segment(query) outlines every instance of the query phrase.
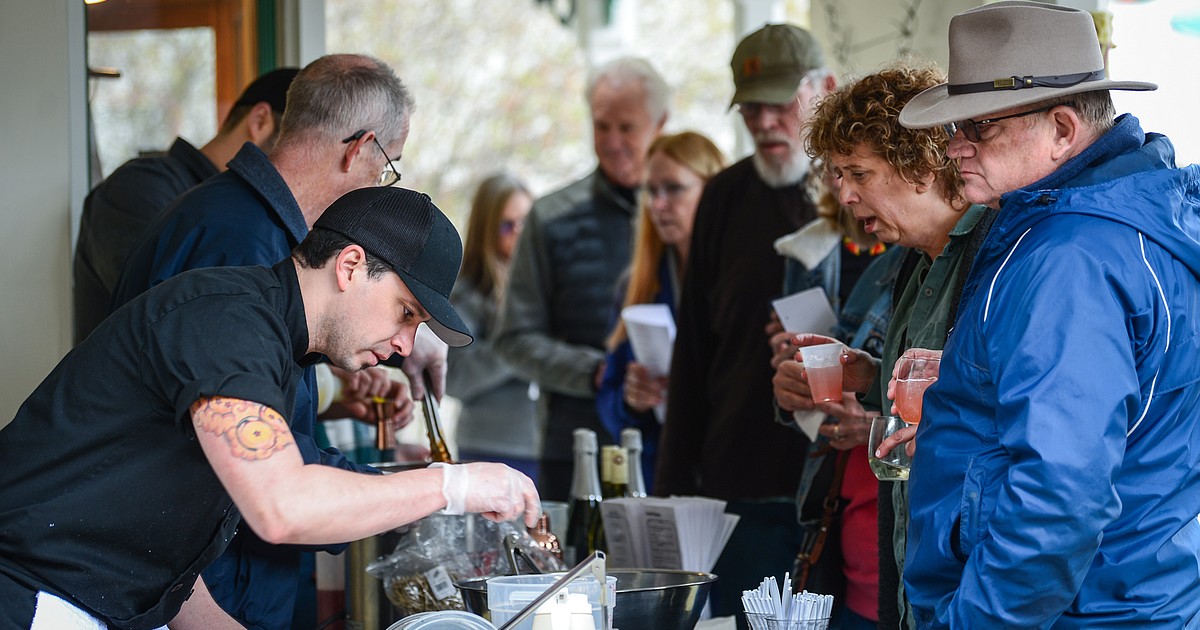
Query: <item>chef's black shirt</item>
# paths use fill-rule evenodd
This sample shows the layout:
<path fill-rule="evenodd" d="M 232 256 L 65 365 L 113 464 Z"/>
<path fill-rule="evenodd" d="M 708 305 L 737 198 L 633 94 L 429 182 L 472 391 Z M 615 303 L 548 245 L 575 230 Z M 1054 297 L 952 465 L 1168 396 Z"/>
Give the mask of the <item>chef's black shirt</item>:
<path fill-rule="evenodd" d="M 290 421 L 309 339 L 295 270 L 290 258 L 270 269 L 263 267 L 228 267 L 185 272 L 135 299 L 103 322 L 87 340 L 70 352 L 22 405 L 13 421 L 0 434 L 0 612 L 0 627 L 11 619 L 19 627 L 28 627 L 35 591 L 53 592 L 116 628 L 155 628 L 171 621 L 190 593 L 199 572 L 225 548 L 241 517 L 207 461 L 195 436 L 188 408 L 200 397 L 221 396 L 255 401 L 276 410 Z"/>

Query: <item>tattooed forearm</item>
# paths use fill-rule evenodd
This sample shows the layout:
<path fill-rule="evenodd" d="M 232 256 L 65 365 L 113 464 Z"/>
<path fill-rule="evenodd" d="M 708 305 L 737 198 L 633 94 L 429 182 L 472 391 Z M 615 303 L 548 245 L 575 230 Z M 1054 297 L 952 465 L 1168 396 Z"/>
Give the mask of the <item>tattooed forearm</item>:
<path fill-rule="evenodd" d="M 190 410 L 194 422 L 199 430 L 215 435 L 224 436 L 234 456 L 249 460 L 266 459 L 294 442 L 284 418 L 273 409 L 258 403 L 226 397 L 204 397 L 193 403 Z"/>

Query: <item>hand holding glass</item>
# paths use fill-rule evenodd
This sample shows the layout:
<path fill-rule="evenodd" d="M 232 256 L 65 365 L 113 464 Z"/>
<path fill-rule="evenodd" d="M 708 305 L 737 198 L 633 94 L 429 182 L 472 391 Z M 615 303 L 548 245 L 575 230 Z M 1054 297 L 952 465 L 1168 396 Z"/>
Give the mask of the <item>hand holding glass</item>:
<path fill-rule="evenodd" d="M 842 387 L 843 383 L 841 357 L 844 351 L 844 346 L 840 343 L 828 343 L 817 345 L 800 347 L 800 353 L 811 391 L 813 402 L 840 402 L 842 398 Z"/>
<path fill-rule="evenodd" d="M 900 416 L 876 416 L 872 421 L 868 442 L 868 459 L 869 465 L 877 478 L 882 481 L 902 481 L 908 479 L 911 459 L 904 444 L 895 448 L 881 458 L 877 458 L 875 454 L 882 442 L 888 437 L 897 431 L 908 426 Z"/>
<path fill-rule="evenodd" d="M 916 424 L 921 421 L 924 391 L 937 380 L 940 368 L 940 359 L 935 357 L 923 357 L 903 356 L 898 360 L 897 379 L 895 393 L 895 405 L 898 413 L 907 423 Z"/>

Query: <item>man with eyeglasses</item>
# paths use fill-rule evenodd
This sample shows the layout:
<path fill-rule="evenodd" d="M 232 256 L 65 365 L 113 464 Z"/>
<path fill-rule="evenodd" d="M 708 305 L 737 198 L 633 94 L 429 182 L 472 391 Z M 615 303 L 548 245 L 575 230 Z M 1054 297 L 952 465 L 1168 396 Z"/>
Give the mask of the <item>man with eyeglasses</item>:
<path fill-rule="evenodd" d="M 806 188 L 810 162 L 804 150 L 801 130 L 816 99 L 837 86 L 817 42 L 807 31 L 791 24 L 770 24 L 745 37 L 736 47 L 731 62 L 735 93 L 732 100 L 755 143 L 754 154 L 719 173 L 709 181 L 697 208 L 690 256 L 677 313 L 677 337 L 668 387 L 667 416 L 661 439 L 654 494 L 698 494 L 728 501 L 728 510 L 742 517 L 715 568 L 721 580 L 715 591 L 714 615 L 734 615 L 741 610 L 741 591 L 756 587 L 765 575 L 781 576 L 790 570 L 801 539 L 794 503 L 802 467 L 796 459 L 808 446 L 804 436 L 774 422 L 771 355 L 762 337 L 771 312 L 771 300 L 780 296 L 784 278 L 784 260 L 774 251 L 773 242 L 816 218 L 816 207 Z"/>
<path fill-rule="evenodd" d="M 1031 2 L 998 2 L 959 14 L 949 23 L 950 81 L 916 96 L 902 111 L 899 122 L 914 129 L 945 125 L 952 134 L 947 154 L 960 161 L 967 199 L 999 209 L 994 226 L 974 261 L 937 381 L 926 393 L 910 480 L 910 524 L 904 580 L 919 628 L 1194 628 L 1200 615 L 1200 316 L 1200 167 L 1175 168 L 1172 144 L 1160 134 L 1144 132 L 1132 114 L 1116 116 L 1109 90 L 1154 90 L 1153 83 L 1108 80 L 1091 16 L 1077 9 Z"/>
<path fill-rule="evenodd" d="M 166 279 L 188 270 L 207 267 L 255 265 L 270 266 L 288 257 L 332 201 L 352 190 L 397 182 L 401 178 L 390 157 L 400 157 L 408 134 L 413 101 L 408 90 L 385 63 L 364 55 L 327 55 L 307 65 L 292 82 L 278 140 L 268 155 L 252 144 L 244 145 L 225 171 L 182 195 L 154 224 L 130 256 L 114 294 L 113 310 Z M 283 628 L 291 626 L 302 557 L 300 548 L 268 546 L 244 527 L 224 555 L 203 572 L 205 581 L 219 605 L 250 628 Z M 298 391 L 292 429 L 306 463 L 319 463 L 364 472 L 372 469 L 351 463 L 336 449 L 319 449 L 313 438 L 317 416 L 317 369 L 308 367 Z M 384 369 L 372 368 L 368 375 L 340 373 L 355 390 L 385 398 L 395 404 L 394 424 L 403 425 L 412 418 L 408 387 L 389 379 Z M 421 371 L 429 368 L 439 389 L 444 378 L 446 347 L 423 328 L 413 353 L 402 364 L 417 397 L 424 392 Z M 356 404 L 335 417 L 370 417 L 370 405 Z M 194 334 L 209 335 L 220 344 L 221 330 L 196 330 Z"/>

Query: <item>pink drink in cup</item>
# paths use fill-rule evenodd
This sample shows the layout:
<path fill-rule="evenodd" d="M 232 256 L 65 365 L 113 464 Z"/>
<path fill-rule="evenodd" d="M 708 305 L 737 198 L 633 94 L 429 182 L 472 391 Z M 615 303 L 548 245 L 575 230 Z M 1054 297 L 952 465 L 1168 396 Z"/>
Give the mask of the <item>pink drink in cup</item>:
<path fill-rule="evenodd" d="M 843 381 L 842 366 L 840 358 L 844 350 L 842 343 L 829 343 L 818 345 L 801 347 L 800 351 L 809 384 L 814 402 L 840 402 L 842 398 L 842 387 Z"/>
<path fill-rule="evenodd" d="M 900 365 L 895 390 L 895 404 L 897 412 L 906 423 L 917 424 L 921 421 L 924 391 L 937 380 L 940 366 L 940 359 L 934 358 L 902 357 L 899 361 Z"/>

